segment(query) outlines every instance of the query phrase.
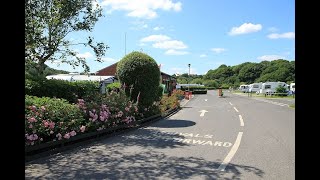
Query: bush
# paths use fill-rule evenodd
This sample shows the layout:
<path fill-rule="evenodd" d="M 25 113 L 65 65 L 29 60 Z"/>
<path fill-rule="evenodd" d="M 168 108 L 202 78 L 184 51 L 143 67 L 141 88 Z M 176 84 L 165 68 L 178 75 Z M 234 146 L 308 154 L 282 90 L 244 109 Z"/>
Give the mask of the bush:
<path fill-rule="evenodd" d="M 173 95 L 171 96 L 163 96 L 160 102 L 160 110 L 162 113 L 167 110 L 178 107 L 180 107 L 180 103 L 179 102 L 177 96 Z"/>
<path fill-rule="evenodd" d="M 206 90 L 207 88 L 208 87 L 200 86 L 195 86 L 189 87 L 189 88 L 185 86 L 181 86 L 181 90 L 184 91 L 188 91 L 188 90 L 192 91 L 199 90 Z"/>
<path fill-rule="evenodd" d="M 101 130 L 109 127 L 116 126 L 120 124 L 127 124 L 131 122 L 136 120 L 137 117 L 139 117 L 137 104 L 131 102 L 129 97 L 127 97 L 123 89 L 119 89 L 119 92 L 115 91 L 111 91 L 109 94 L 105 95 L 100 94 L 95 101 L 87 102 L 81 99 L 79 100 L 78 105 L 84 112 L 84 117 L 88 120 L 86 125 L 89 131 Z"/>
<path fill-rule="evenodd" d="M 46 97 L 40 98 L 34 96 L 30 96 L 26 95 L 25 98 L 25 145 L 31 145 L 38 144 L 42 142 L 46 142 L 54 140 L 69 139 L 70 137 L 83 132 L 84 130 L 82 126 L 85 124 L 85 120 L 79 108 L 75 105 L 69 104 L 66 100 Z"/>
<path fill-rule="evenodd" d="M 97 93 L 98 91 L 98 83 L 96 82 L 84 81 L 72 82 L 61 80 L 57 80 L 51 79 L 53 80 L 41 79 L 36 80 L 30 79 L 26 79 L 25 84 L 25 94 L 33 96 L 44 97 L 58 98 L 62 98 L 67 100 L 72 103 L 76 103 L 78 98 L 84 98 L 89 97 Z"/>
<path fill-rule="evenodd" d="M 287 96 L 287 89 L 284 87 L 279 85 L 276 89 L 276 93 L 281 93 L 277 95 L 281 96 Z"/>
<path fill-rule="evenodd" d="M 178 90 L 174 90 L 172 93 L 172 96 L 175 96 L 179 99 L 177 100 L 181 100 L 184 99 L 185 95 L 184 96 L 184 91 L 183 91 L 179 89 Z"/>
<path fill-rule="evenodd" d="M 118 89 L 122 86 L 121 85 L 120 82 L 113 82 L 115 83 L 108 84 L 107 87 L 107 91 L 110 92 L 113 90 Z"/>
<path fill-rule="evenodd" d="M 131 94 L 130 92 L 130 88 L 126 88 L 127 95 L 130 95 L 132 101 L 136 101 L 137 96 L 139 95 L 139 106 L 141 109 L 146 108 L 152 105 L 154 101 L 160 98 L 158 93 L 159 89 L 160 77 L 160 71 L 158 66 L 155 60 L 151 57 L 146 54 L 139 52 L 135 51 L 127 55 L 118 63 L 117 68 L 117 74 L 122 84 L 128 87 L 133 87 Z"/>

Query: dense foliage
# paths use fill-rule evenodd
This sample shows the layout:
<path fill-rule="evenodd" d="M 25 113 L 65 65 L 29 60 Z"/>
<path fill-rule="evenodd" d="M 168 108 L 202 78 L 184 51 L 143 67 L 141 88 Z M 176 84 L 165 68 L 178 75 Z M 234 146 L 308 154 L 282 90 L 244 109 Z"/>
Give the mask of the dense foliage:
<path fill-rule="evenodd" d="M 204 76 L 198 75 L 190 75 L 189 77 L 187 73 L 181 75 L 177 77 L 177 82 L 183 84 L 191 83 L 192 84 L 200 84 L 204 85 L 208 87 L 220 88 L 239 87 L 240 84 L 250 84 L 256 82 L 276 81 L 280 81 L 288 83 L 295 81 L 295 61 L 291 61 L 280 59 L 272 61 L 263 61 L 259 63 L 247 62 L 238 65 L 232 66 L 227 66 L 223 64 L 216 69 L 208 71 Z"/>
<path fill-rule="evenodd" d="M 85 42 L 72 42 L 68 36 L 70 33 L 79 32 L 88 32 L 92 31 L 95 24 L 102 15 L 102 9 L 96 1 L 90 0 L 25 0 L 25 63 L 28 64 L 34 63 L 35 67 L 39 74 L 43 74 L 45 67 L 45 62 L 50 61 L 55 61 L 61 63 L 66 63 L 72 65 L 73 67 L 82 65 L 86 73 L 89 72 L 89 67 L 84 58 L 79 56 L 79 52 L 74 49 L 79 47 L 76 46 L 83 45 L 92 48 L 93 51 L 97 58 L 97 61 L 101 62 L 101 58 L 105 53 L 105 52 L 108 47 L 103 42 L 95 43 L 93 37 L 88 36 L 87 41 Z"/>
<path fill-rule="evenodd" d="M 66 99 L 68 101 L 72 103 L 76 103 L 77 99 L 81 98 L 86 99 L 97 94 L 99 89 L 98 90 L 99 85 L 97 82 L 83 81 L 73 82 L 51 79 L 53 80 L 41 79 L 26 79 L 25 82 L 25 94 L 28 95 L 36 96 L 41 97 L 53 97 Z"/>
<path fill-rule="evenodd" d="M 117 66 L 117 75 L 121 83 L 126 86 L 127 93 L 131 96 L 132 101 L 136 101 L 136 97 L 139 97 L 139 106 L 143 108 L 148 107 L 155 101 L 159 100 L 160 91 L 159 85 L 160 83 L 160 70 L 156 62 L 153 58 L 146 54 L 139 52 L 134 51 L 123 58 L 119 62 Z"/>

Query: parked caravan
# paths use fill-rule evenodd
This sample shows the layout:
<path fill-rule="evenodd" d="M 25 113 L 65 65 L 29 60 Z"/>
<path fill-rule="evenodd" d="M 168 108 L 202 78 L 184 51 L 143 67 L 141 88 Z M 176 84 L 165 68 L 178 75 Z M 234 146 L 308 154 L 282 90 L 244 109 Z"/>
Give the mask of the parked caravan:
<path fill-rule="evenodd" d="M 281 86 L 285 88 L 286 88 L 287 92 L 289 90 L 288 87 L 288 85 L 286 83 L 282 82 L 264 82 L 266 83 L 262 83 L 262 86 L 259 93 L 263 94 L 267 93 L 265 94 L 274 94 L 276 92 L 276 88 L 279 86 Z"/>
<path fill-rule="evenodd" d="M 260 90 L 262 86 L 262 82 L 260 83 L 253 83 L 249 85 L 249 92 L 255 93 L 260 91 Z"/>
<path fill-rule="evenodd" d="M 240 85 L 239 90 L 243 92 L 244 93 L 248 92 L 249 88 L 249 85 L 247 85 L 243 84 L 245 85 Z"/>
<path fill-rule="evenodd" d="M 294 94 L 295 92 L 295 83 L 291 83 L 290 86 L 290 92 L 291 90 Z"/>

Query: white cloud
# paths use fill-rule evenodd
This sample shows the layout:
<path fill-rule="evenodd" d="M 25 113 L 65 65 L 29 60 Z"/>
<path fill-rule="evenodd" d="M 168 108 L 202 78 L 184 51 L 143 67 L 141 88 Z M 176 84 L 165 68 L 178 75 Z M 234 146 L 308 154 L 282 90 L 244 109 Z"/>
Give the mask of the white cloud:
<path fill-rule="evenodd" d="M 245 23 L 240 26 L 238 27 L 233 27 L 229 33 L 229 35 L 235 35 L 246 34 L 260 31 L 262 29 L 262 25 L 260 24 Z"/>
<path fill-rule="evenodd" d="M 152 35 L 148 36 L 144 38 L 141 39 L 140 42 L 157 42 L 164 41 L 172 39 L 171 38 L 165 35 Z"/>
<path fill-rule="evenodd" d="M 158 31 L 158 30 L 162 30 L 164 28 L 162 27 L 157 27 L 159 26 L 155 27 L 154 26 L 153 30 Z"/>
<path fill-rule="evenodd" d="M 188 47 L 181 41 L 175 40 L 168 40 L 166 41 L 157 42 L 152 45 L 154 48 L 167 49 L 184 49 Z"/>
<path fill-rule="evenodd" d="M 165 54 L 168 55 L 185 55 L 190 53 L 186 51 L 179 51 L 172 49 L 170 49 L 166 51 Z"/>
<path fill-rule="evenodd" d="M 106 57 L 102 58 L 101 58 L 103 62 L 116 62 L 117 60 L 112 58 Z"/>
<path fill-rule="evenodd" d="M 262 61 L 267 60 L 265 61 L 270 61 L 280 59 L 285 59 L 285 57 L 277 55 L 264 55 L 257 58 L 257 59 Z"/>
<path fill-rule="evenodd" d="M 104 7 L 110 8 L 107 11 L 110 13 L 115 10 L 121 10 L 126 11 L 129 13 L 126 15 L 133 17 L 143 18 L 150 19 L 156 18 L 158 15 L 156 11 L 159 10 L 163 10 L 168 11 L 172 10 L 177 12 L 181 10 L 182 3 L 181 2 L 177 2 L 175 3 L 171 1 L 173 0 L 103 0 L 101 4 Z"/>
<path fill-rule="evenodd" d="M 270 34 L 269 33 L 268 38 L 273 39 L 285 38 L 288 39 L 294 39 L 295 37 L 295 33 L 293 32 L 288 32 L 286 33 L 279 34 L 277 33 Z"/>
<path fill-rule="evenodd" d="M 86 53 L 81 53 L 77 55 L 78 57 L 83 58 L 90 58 L 94 56 L 89 52 L 84 52 Z"/>
<path fill-rule="evenodd" d="M 211 50 L 216 53 L 218 54 L 225 51 L 227 50 L 223 48 L 212 48 Z"/>
<path fill-rule="evenodd" d="M 200 58 L 204 58 L 208 56 L 206 54 L 202 54 L 201 53 Z"/>
<path fill-rule="evenodd" d="M 146 28 L 148 28 L 148 26 L 149 25 L 145 24 L 141 27 Z"/>
<path fill-rule="evenodd" d="M 267 29 L 269 30 L 267 31 L 274 32 L 278 31 L 279 30 L 275 27 L 271 27 Z"/>

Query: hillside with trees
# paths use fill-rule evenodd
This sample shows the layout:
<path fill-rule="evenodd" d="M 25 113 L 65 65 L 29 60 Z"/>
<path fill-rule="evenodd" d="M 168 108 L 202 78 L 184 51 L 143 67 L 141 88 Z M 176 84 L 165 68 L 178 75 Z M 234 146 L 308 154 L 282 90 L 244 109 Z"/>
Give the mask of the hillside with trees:
<path fill-rule="evenodd" d="M 234 88 L 238 87 L 242 84 L 250 84 L 256 82 L 276 81 L 280 81 L 290 83 L 295 81 L 295 61 L 291 61 L 280 59 L 276 60 L 270 61 L 263 61 L 259 63 L 250 62 L 246 62 L 238 65 L 232 66 L 228 66 L 224 64 L 213 70 L 209 70 L 205 75 L 190 75 L 189 77 L 187 73 L 177 76 L 177 82 L 183 84 L 189 83 L 196 84 L 202 84 L 206 86 L 218 88 L 219 87 L 225 88 L 234 87 Z"/>

